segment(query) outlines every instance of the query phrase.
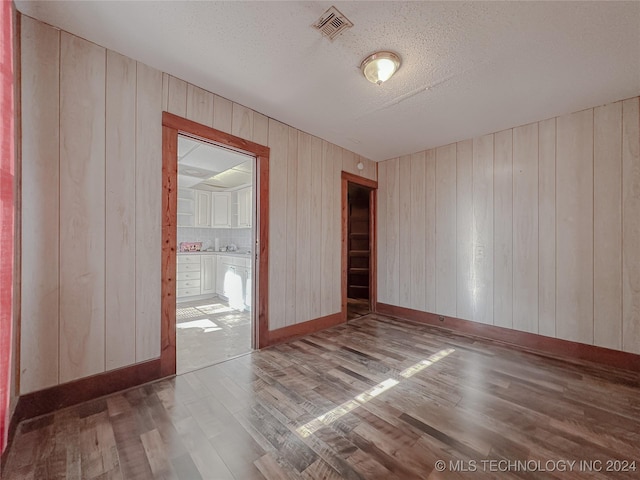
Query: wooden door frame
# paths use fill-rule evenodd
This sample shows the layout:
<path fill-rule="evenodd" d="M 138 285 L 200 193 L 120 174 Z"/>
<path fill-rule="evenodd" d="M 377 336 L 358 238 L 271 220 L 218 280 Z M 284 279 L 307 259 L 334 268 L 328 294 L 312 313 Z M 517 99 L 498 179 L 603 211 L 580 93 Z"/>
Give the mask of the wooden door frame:
<path fill-rule="evenodd" d="M 377 233 L 376 218 L 377 194 L 378 182 L 373 180 L 342 171 L 341 177 L 342 181 L 342 296 L 341 305 L 344 321 L 347 321 L 348 255 L 348 186 L 350 183 L 370 188 L 369 199 L 369 247 L 370 251 L 369 262 L 369 301 L 370 311 L 375 312 L 377 303 Z"/>
<path fill-rule="evenodd" d="M 161 294 L 161 350 L 160 359 L 162 377 L 176 374 L 176 275 L 177 209 L 177 153 L 178 133 L 256 157 L 256 174 L 257 186 L 255 190 L 257 248 L 251 248 L 258 254 L 255 264 L 256 272 L 252 272 L 254 287 L 254 297 L 259 301 L 251 303 L 258 312 L 254 314 L 253 343 L 256 348 L 264 348 L 268 339 L 268 244 L 269 222 L 269 148 L 224 132 L 163 111 L 162 122 L 163 129 L 162 152 L 162 271 Z"/>

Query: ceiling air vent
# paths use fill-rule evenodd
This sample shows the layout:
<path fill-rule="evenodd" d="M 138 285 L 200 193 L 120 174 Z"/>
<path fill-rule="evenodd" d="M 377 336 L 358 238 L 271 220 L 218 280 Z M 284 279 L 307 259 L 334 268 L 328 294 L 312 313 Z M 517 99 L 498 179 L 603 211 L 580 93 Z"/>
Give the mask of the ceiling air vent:
<path fill-rule="evenodd" d="M 323 36 L 327 37 L 331 40 L 333 40 L 345 30 L 352 27 L 353 23 L 349 20 L 334 6 L 332 6 L 327 10 L 313 26 L 321 32 Z"/>

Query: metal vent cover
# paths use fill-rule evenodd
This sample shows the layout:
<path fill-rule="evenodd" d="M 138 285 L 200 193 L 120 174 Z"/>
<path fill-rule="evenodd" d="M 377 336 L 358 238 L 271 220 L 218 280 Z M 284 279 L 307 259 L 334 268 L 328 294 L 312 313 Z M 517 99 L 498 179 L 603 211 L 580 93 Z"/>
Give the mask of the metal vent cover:
<path fill-rule="evenodd" d="M 332 41 L 346 29 L 353 27 L 353 23 L 344 16 L 335 6 L 331 6 L 313 25 L 314 28 L 319 29 L 321 33 Z"/>

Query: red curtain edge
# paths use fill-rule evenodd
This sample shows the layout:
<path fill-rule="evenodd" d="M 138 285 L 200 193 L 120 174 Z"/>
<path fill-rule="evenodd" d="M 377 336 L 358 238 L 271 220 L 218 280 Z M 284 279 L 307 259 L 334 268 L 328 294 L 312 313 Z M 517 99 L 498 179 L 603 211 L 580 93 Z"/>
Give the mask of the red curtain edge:
<path fill-rule="evenodd" d="M 0 131 L 0 267 L 0 453 L 7 447 L 11 388 L 11 363 L 13 312 L 14 211 L 14 87 L 13 42 L 13 6 L 11 0 L 2 0 L 0 11 L 0 24 L 2 33 L 0 38 L 1 62 L 0 98 L 1 106 Z"/>

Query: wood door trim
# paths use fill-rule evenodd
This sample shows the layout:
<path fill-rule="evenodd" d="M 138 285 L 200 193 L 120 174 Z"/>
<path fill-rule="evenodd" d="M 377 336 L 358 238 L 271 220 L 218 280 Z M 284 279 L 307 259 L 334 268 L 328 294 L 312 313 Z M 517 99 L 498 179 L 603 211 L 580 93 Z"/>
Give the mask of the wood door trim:
<path fill-rule="evenodd" d="M 176 371 L 176 292 L 175 288 L 176 268 L 177 214 L 177 139 L 179 133 L 254 156 L 256 160 L 256 176 L 259 185 L 256 191 L 256 229 L 258 238 L 257 259 L 253 276 L 255 285 L 254 292 L 258 299 L 253 331 L 255 347 L 262 348 L 268 344 L 268 267 L 269 199 L 269 148 L 264 146 L 189 120 L 167 112 L 163 112 L 162 122 L 163 126 L 162 211 L 162 260 L 161 305 L 161 350 L 160 355 L 162 376 L 174 375 Z"/>
<path fill-rule="evenodd" d="M 378 189 L 378 182 L 374 180 L 368 179 L 370 178 L 361 177 L 345 171 L 342 171 L 341 176 L 342 179 L 347 181 L 353 183 L 373 189 Z"/>
<path fill-rule="evenodd" d="M 254 156 L 269 156 L 269 147 L 253 142 L 196 122 L 187 119 L 165 111 L 162 118 L 163 126 L 175 129 L 184 134 L 201 138 L 206 141 L 213 142 L 244 153 L 248 153 Z"/>
<path fill-rule="evenodd" d="M 376 212 L 377 210 L 377 194 L 378 182 L 373 180 L 342 171 L 341 176 L 342 187 L 341 191 L 342 205 L 342 255 L 341 278 L 341 310 L 343 321 L 347 321 L 347 291 L 348 281 L 347 277 L 348 265 L 348 184 L 351 183 L 370 188 L 369 199 L 369 227 L 370 231 L 369 240 L 370 253 L 369 258 L 369 304 L 371 312 L 376 311 L 377 297 L 377 264 L 376 260 L 377 252 L 376 248 L 377 244 Z"/>

